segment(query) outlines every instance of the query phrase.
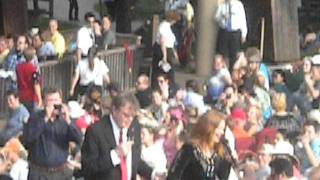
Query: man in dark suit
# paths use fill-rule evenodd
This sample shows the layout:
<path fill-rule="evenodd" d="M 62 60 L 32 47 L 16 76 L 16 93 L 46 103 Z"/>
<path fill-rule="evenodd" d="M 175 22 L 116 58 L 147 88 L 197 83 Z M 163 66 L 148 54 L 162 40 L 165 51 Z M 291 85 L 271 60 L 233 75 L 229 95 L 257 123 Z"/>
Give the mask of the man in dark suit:
<path fill-rule="evenodd" d="M 140 126 L 138 122 L 134 119 L 135 113 L 138 109 L 138 102 L 134 95 L 129 93 L 124 93 L 114 97 L 111 107 L 111 113 L 98 122 L 87 129 L 84 142 L 82 148 L 82 168 L 86 180 L 135 180 L 137 173 L 149 179 L 151 179 L 152 169 L 141 160 L 141 149 Z"/>

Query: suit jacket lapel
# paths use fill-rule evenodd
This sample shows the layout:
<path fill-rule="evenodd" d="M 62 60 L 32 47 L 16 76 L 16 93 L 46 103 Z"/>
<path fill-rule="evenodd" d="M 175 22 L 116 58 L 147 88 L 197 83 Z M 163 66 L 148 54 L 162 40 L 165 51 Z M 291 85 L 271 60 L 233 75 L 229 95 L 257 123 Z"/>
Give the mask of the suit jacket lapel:
<path fill-rule="evenodd" d="M 114 133 L 113 132 L 113 128 L 111 123 L 110 116 L 108 115 L 106 116 L 102 119 L 103 123 L 104 126 L 102 130 L 105 138 L 110 144 L 112 147 L 113 148 L 117 146 L 115 139 Z"/>

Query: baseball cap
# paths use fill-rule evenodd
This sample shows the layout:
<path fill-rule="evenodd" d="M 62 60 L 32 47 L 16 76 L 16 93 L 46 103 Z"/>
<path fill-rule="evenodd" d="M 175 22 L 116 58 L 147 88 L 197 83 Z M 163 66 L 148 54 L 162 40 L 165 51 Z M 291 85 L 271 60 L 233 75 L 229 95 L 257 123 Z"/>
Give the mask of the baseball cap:
<path fill-rule="evenodd" d="M 233 109 L 230 116 L 232 121 L 238 120 L 245 121 L 247 120 L 247 116 L 245 111 L 243 111 L 245 110 L 240 108 L 237 108 Z"/>

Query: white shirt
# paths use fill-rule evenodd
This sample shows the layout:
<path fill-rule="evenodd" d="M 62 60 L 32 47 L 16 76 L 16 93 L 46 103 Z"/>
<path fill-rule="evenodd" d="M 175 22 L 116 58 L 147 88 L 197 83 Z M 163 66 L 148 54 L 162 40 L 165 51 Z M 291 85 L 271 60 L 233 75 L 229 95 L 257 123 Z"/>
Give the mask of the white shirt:
<path fill-rule="evenodd" d="M 120 130 L 118 126 L 112 116 L 111 114 L 110 117 L 110 118 L 112 126 L 113 132 L 115 139 L 116 145 L 119 145 L 119 142 Z M 129 151 L 126 157 L 127 173 L 128 180 L 130 180 L 132 175 L 132 151 Z M 120 164 L 120 157 L 116 154 L 115 149 L 114 149 L 110 151 L 110 154 L 112 162 L 113 165 L 116 166 Z M 122 130 L 122 138 L 123 142 L 126 142 L 127 140 L 127 135 L 128 129 L 124 128 Z"/>
<path fill-rule="evenodd" d="M 242 34 L 242 38 L 245 38 L 247 35 L 247 27 L 246 16 L 243 4 L 238 0 L 230 0 L 231 8 L 231 26 L 233 31 L 235 31 L 240 30 Z M 215 18 L 221 28 L 225 29 L 227 25 L 227 20 L 229 16 L 229 3 L 226 2 L 226 0 L 224 2 L 219 5 L 217 10 L 216 13 Z"/>
<path fill-rule="evenodd" d="M 164 44 L 166 48 L 173 48 L 176 40 L 176 38 L 171 28 L 171 24 L 167 21 L 164 21 L 160 23 L 158 31 L 156 35 L 156 41 L 159 45 L 160 44 L 161 36 L 164 40 Z"/>
<path fill-rule="evenodd" d="M 104 62 L 105 61 L 98 59 L 100 58 L 95 57 L 94 60 L 94 67 L 92 72 L 89 67 L 89 62 L 87 58 L 80 61 L 79 62 L 76 68 L 76 73 L 79 73 L 80 77 L 80 85 L 87 85 L 91 82 L 95 82 L 93 83 L 98 86 L 102 86 L 103 84 L 104 77 L 108 75 L 109 70 L 107 66 Z"/>
<path fill-rule="evenodd" d="M 93 46 L 94 44 L 94 34 L 92 29 L 87 27 L 83 27 L 81 28 L 80 28 L 77 34 L 77 48 L 81 49 L 82 50 L 82 54 L 86 56 L 88 53 L 89 48 Z"/>
<path fill-rule="evenodd" d="M 165 171 L 166 169 L 167 160 L 163 149 L 161 148 L 163 147 L 156 144 L 154 144 L 148 147 L 142 146 L 141 153 L 141 159 L 154 169 Z"/>
<path fill-rule="evenodd" d="M 10 177 L 14 180 L 27 180 L 29 169 L 27 161 L 26 161 L 22 159 L 18 159 L 12 166 L 10 171 L 9 173 Z"/>

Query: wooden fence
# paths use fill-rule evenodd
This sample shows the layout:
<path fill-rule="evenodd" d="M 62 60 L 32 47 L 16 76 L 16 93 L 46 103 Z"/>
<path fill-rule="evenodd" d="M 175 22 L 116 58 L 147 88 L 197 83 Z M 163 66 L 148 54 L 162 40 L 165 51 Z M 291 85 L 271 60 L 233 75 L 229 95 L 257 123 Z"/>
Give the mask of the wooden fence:
<path fill-rule="evenodd" d="M 127 50 L 125 48 L 121 47 L 102 52 L 101 53 L 101 57 L 105 62 L 110 70 L 109 73 L 111 80 L 119 83 L 121 89 L 123 90 L 133 88 L 135 80 L 139 72 L 140 63 L 143 59 L 143 47 L 135 45 L 130 45 Z M 71 55 L 66 55 L 61 62 L 55 61 L 51 61 L 45 62 L 40 64 L 41 74 L 43 80 L 42 85 L 43 88 L 53 86 L 61 89 L 64 95 L 64 99 L 68 98 L 72 76 L 74 68 L 74 62 Z M 7 111 L 5 94 L 7 89 L 5 80 L 0 78 L 0 117 L 3 117 Z M 127 54 L 131 53 L 133 61 L 132 66 L 132 73 L 129 72 L 129 68 L 127 62 Z"/>

